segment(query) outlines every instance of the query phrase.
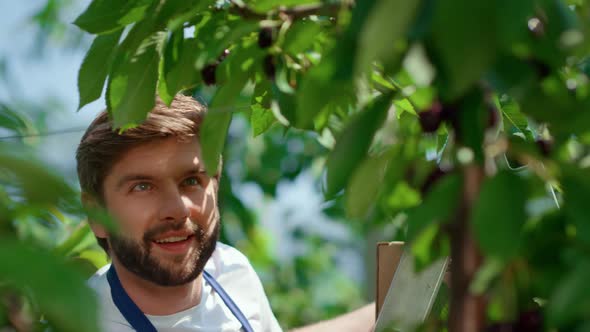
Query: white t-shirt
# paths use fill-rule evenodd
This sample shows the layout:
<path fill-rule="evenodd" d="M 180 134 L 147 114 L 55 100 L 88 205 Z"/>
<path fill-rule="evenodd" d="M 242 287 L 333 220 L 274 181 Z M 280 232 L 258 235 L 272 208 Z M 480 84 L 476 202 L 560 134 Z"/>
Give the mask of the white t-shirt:
<path fill-rule="evenodd" d="M 204 268 L 209 272 L 226 291 L 247 319 L 254 331 L 259 332 L 278 332 L 282 331 L 272 312 L 260 280 L 245 256 L 234 248 L 218 242 L 216 249 Z M 193 331 L 210 332 L 241 331 L 241 324 L 220 297 L 202 277 L 203 283 L 201 302 L 196 306 L 171 315 L 161 316 L 145 315 L 159 332 L 176 332 Z M 101 313 L 100 318 L 103 332 L 125 332 L 134 330 L 120 312 L 113 302 L 109 284 L 105 275 L 111 264 L 103 267 L 93 276 L 89 279 L 88 283 L 99 295 Z"/>

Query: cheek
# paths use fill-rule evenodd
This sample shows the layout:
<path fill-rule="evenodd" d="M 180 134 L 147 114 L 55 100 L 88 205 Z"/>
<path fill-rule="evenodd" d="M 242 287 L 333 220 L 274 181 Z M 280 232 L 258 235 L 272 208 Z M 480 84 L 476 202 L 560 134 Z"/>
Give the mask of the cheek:
<path fill-rule="evenodd" d="M 208 187 L 207 189 L 191 197 L 192 204 L 191 211 L 191 217 L 194 221 L 203 226 L 209 224 L 213 220 L 217 214 L 217 205 L 215 192 Z"/>
<path fill-rule="evenodd" d="M 154 204 L 140 204 L 131 200 L 120 199 L 110 205 L 109 210 L 115 219 L 116 223 L 120 226 L 120 231 L 124 236 L 134 238 L 141 238 L 154 212 L 149 208 L 154 206 Z"/>

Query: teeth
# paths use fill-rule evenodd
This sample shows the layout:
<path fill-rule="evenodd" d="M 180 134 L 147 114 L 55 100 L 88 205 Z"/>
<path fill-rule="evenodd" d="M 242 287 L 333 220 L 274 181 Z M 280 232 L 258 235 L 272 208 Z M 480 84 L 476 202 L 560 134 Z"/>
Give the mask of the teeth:
<path fill-rule="evenodd" d="M 186 237 L 171 237 L 159 240 L 156 240 L 157 243 L 169 243 L 183 241 L 187 239 L 188 237 L 184 236 Z"/>

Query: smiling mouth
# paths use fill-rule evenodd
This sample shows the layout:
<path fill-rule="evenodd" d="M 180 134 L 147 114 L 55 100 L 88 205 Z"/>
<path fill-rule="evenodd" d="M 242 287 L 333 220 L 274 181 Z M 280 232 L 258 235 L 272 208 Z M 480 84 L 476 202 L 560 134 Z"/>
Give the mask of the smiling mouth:
<path fill-rule="evenodd" d="M 181 242 L 186 240 L 191 236 L 182 236 L 184 237 L 177 236 L 174 236 L 170 237 L 158 240 L 154 240 L 154 242 L 161 244 L 162 243 L 172 243 Z"/>
<path fill-rule="evenodd" d="M 173 236 L 157 240 L 153 240 L 152 243 L 158 247 L 166 251 L 174 253 L 182 253 L 186 251 L 189 247 L 191 243 L 194 238 L 194 235 L 187 236 Z"/>

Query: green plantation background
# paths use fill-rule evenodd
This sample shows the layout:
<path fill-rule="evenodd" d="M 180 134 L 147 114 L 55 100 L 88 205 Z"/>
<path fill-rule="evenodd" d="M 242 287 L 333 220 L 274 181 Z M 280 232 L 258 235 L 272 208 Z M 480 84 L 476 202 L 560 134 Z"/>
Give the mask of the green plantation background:
<path fill-rule="evenodd" d="M 582 0 L 448 1 L 420 0 L 313 1 L 94 0 L 74 20 L 76 38 L 93 38 L 78 75 L 79 108 L 102 97 L 115 123 L 124 129 L 139 124 L 153 106 L 156 92 L 166 103 L 179 91 L 206 101 L 210 109 L 201 132 L 205 165 L 216 165 L 219 154 L 224 153 L 227 181 L 222 181 L 221 197 L 224 240 L 246 252 L 261 276 L 278 319 L 286 329 L 346 312 L 372 299 L 370 286 L 352 281 L 337 269 L 338 254 L 348 247 L 366 255 L 367 283 L 371 281 L 371 254 L 375 240 L 406 240 L 420 268 L 442 256 L 450 255 L 452 280 L 446 305 L 421 328 L 427 331 L 475 331 L 511 328 L 516 331 L 585 331 L 590 329 L 590 294 L 586 283 L 590 276 L 590 226 L 585 205 L 590 193 L 590 92 L 589 88 L 590 2 Z M 83 211 L 76 187 L 38 160 L 33 135 L 43 131 L 43 120 L 50 107 L 31 112 L 26 101 L 18 105 L 0 100 L 0 128 L 20 140 L 0 140 L 0 325 L 23 329 L 77 331 L 81 325 L 91 332 L 96 325 L 95 299 L 84 285 L 85 278 L 106 262 L 84 220 L 85 213 L 112 226 L 104 211 Z M 353 244 L 333 242 L 302 229 L 292 229 L 292 237 L 300 239 L 306 249 L 292 260 L 279 260 L 273 253 L 273 240 L 255 212 L 242 202 L 233 186 L 254 181 L 268 199 L 277 195 L 278 182 L 306 172 L 312 174 L 325 197 L 324 214 L 341 221 L 354 237 Z M 59 16 L 73 1 L 49 0 L 32 19 L 46 38 L 70 31 Z"/>

